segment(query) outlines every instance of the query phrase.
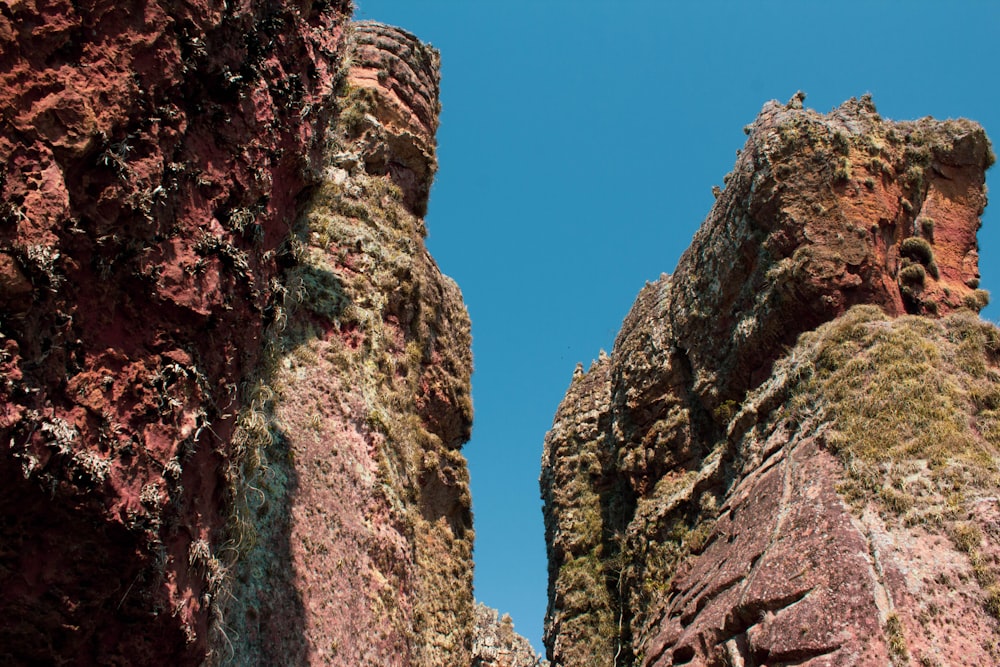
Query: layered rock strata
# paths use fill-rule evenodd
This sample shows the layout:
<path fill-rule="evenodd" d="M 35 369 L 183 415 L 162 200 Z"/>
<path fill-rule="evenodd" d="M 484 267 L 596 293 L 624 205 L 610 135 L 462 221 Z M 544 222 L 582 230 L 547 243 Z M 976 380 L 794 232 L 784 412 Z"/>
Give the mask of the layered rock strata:
<path fill-rule="evenodd" d="M 786 664 L 983 664 L 996 662 L 997 569 L 994 544 L 997 479 L 998 331 L 974 317 L 988 296 L 978 288 L 976 232 L 985 202 L 984 171 L 994 160 L 982 128 L 968 121 L 889 122 L 880 118 L 869 98 L 849 101 L 825 116 L 804 108 L 799 95 L 786 105 L 768 103 L 748 130 L 749 138 L 715 205 L 674 273 L 643 288 L 609 355 L 575 377 L 546 439 L 541 478 L 551 573 L 545 643 L 554 665 Z"/>
<path fill-rule="evenodd" d="M 10 664 L 416 664 L 469 664 L 472 639 L 471 524 L 465 462 L 459 450 L 471 427 L 469 323 L 456 285 L 440 274 L 423 245 L 423 213 L 433 172 L 438 80 L 436 54 L 407 33 L 370 24 L 347 28 L 348 3 L 68 3 L 6 3 L 0 10 L 0 445 L 0 660 Z"/>

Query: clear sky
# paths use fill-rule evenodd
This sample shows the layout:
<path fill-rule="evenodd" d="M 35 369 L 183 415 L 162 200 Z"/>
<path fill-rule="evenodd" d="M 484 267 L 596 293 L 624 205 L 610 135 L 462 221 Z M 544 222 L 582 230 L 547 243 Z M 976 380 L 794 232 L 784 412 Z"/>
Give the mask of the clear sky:
<path fill-rule="evenodd" d="M 538 476 L 543 438 L 578 360 L 587 365 L 603 348 L 609 351 L 622 320 L 643 283 L 670 272 L 713 203 L 712 185 L 721 185 L 745 139 L 742 129 L 769 99 L 788 100 L 799 88 L 807 93 L 806 106 L 826 112 L 848 98 L 871 92 L 880 114 L 891 119 L 966 117 L 980 121 L 996 142 L 1000 137 L 1000 2 L 847 1 L 837 2 L 710 2 L 549 0 L 357 0 L 356 18 L 395 24 L 434 44 L 442 52 L 442 118 L 438 135 L 440 168 L 430 202 L 428 244 L 442 270 L 460 283 L 473 323 L 475 426 L 465 452 L 470 462 L 476 533 L 476 593 L 478 599 L 513 616 L 516 629 L 540 649 L 547 579 Z M 980 235 L 982 286 L 1000 298 L 1000 215 L 988 207 Z M 991 305 L 983 315 L 996 322 L 1000 308 Z M 987 181 L 997 183 L 996 168 Z"/>

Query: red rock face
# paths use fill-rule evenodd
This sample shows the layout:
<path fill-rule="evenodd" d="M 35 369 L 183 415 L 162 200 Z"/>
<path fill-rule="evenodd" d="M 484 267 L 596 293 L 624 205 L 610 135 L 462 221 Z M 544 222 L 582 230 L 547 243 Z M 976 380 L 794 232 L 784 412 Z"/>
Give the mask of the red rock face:
<path fill-rule="evenodd" d="M 791 345 L 799 334 L 839 315 L 855 304 L 877 304 L 890 314 L 908 313 L 943 315 L 966 306 L 979 279 L 976 234 L 985 204 L 984 174 L 991 152 L 982 128 L 968 121 L 884 122 L 868 99 L 850 100 L 826 116 L 802 108 L 797 99 L 788 105 L 768 103 L 748 130 L 750 136 L 716 204 L 673 274 L 671 316 L 677 337 L 700 373 L 695 389 L 710 410 L 761 382 L 781 345 Z"/>
<path fill-rule="evenodd" d="M 869 560 L 869 544 L 852 524 L 850 515 L 833 486 L 839 475 L 839 464 L 812 441 L 783 448 L 767 468 L 750 475 L 734 490 L 703 554 L 681 570 L 671 587 L 677 591 L 645 656 L 645 664 L 687 664 L 696 658 L 719 664 L 735 659 L 750 659 L 760 663 L 806 662 L 811 665 L 888 664 L 889 656 L 876 601 L 884 586 L 882 575 Z"/>
<path fill-rule="evenodd" d="M 11 663 L 46 662 L 65 655 L 79 664 L 194 664 L 208 651 L 208 631 L 226 561 L 227 505 L 240 490 L 232 472 L 241 460 L 231 443 L 235 418 L 248 394 L 243 384 L 260 357 L 261 333 L 274 311 L 274 277 L 302 197 L 315 181 L 339 69 L 345 7 L 342 2 L 282 4 L 87 2 L 8 2 L 0 11 L 0 270 L 3 340 L 0 433 L 0 614 L 0 656 Z"/>
<path fill-rule="evenodd" d="M 338 121 L 329 136 L 322 181 L 293 229 L 295 263 L 284 274 L 287 295 L 282 325 L 269 330 L 270 347 L 256 393 L 270 443 L 262 450 L 257 500 L 249 519 L 259 540 L 234 567 L 233 603 L 225 618 L 231 641 L 224 648 L 235 664 L 360 665 L 470 665 L 473 628 L 470 496 L 465 459 L 459 451 L 471 429 L 469 320 L 456 285 L 439 272 L 424 245 L 425 224 L 415 213 L 424 210 L 434 165 L 434 114 L 422 125 L 401 125 L 399 120 L 437 109 L 437 53 L 404 31 L 370 23 L 352 25 L 346 60 L 352 63 L 342 95 Z"/>
<path fill-rule="evenodd" d="M 439 272 L 424 245 L 423 213 L 434 172 L 439 80 L 437 53 L 406 32 L 369 23 L 345 26 L 346 3 L 166 4 L 26 3 L 5 5 L 0 14 L 3 131 L 0 135 L 0 551 L 0 662 L 98 664 L 290 664 L 469 665 L 473 632 L 471 504 L 465 460 L 459 451 L 471 429 L 469 321 L 457 286 Z"/>
<path fill-rule="evenodd" d="M 992 371 L 950 366 L 955 340 L 980 334 L 998 335 L 995 328 L 966 314 L 948 317 L 942 326 L 911 317 L 889 320 L 876 309 L 858 308 L 809 335 L 777 364 L 772 378 L 750 396 L 728 425 L 727 440 L 702 462 L 694 479 L 674 485 L 673 508 L 652 497 L 653 512 L 640 505 L 631 539 L 648 555 L 657 551 L 655 541 L 642 546 L 638 526 L 679 519 L 696 504 L 705 520 L 689 532 L 673 530 L 673 544 L 680 547 L 669 581 L 654 597 L 640 584 L 630 601 L 646 600 L 644 627 L 636 637 L 643 665 L 795 663 L 813 665 L 904 664 L 978 665 L 996 663 L 995 530 L 998 443 L 990 411 L 951 392 L 963 386 L 973 392 L 999 389 Z M 905 347 L 908 339 L 929 352 L 932 363 L 918 371 L 919 380 L 942 390 L 926 404 L 945 405 L 936 418 L 923 423 L 922 400 L 906 399 L 907 390 L 896 388 L 894 407 L 906 415 L 887 417 L 904 425 L 899 431 L 878 432 L 882 421 L 875 415 L 868 422 L 872 440 L 893 453 L 873 455 L 862 450 L 863 436 L 846 443 L 844 418 L 836 416 L 842 396 L 825 383 L 826 355 L 845 342 L 844 336 L 867 339 L 857 348 L 858 359 L 838 363 L 832 377 L 851 377 L 875 396 L 848 399 L 863 405 L 879 406 L 879 377 L 904 385 L 909 362 L 871 364 L 891 347 Z M 919 423 L 919 431 L 950 432 L 948 452 L 932 460 L 906 432 Z M 967 351 L 995 371 L 998 357 L 988 348 Z M 648 562 L 636 568 L 648 577 L 657 567 Z M 716 512 L 710 505 L 721 489 L 724 499 Z M 891 346 L 869 347 L 876 340 L 892 340 Z M 965 455 L 976 451 L 971 467 Z"/>
<path fill-rule="evenodd" d="M 996 329 L 975 320 L 985 295 L 978 288 L 976 232 L 985 202 L 984 171 L 993 157 L 982 129 L 967 121 L 889 123 L 880 119 L 869 99 L 852 100 L 825 116 L 803 109 L 798 96 L 787 105 L 768 103 L 748 130 L 749 138 L 713 209 L 673 274 L 643 288 L 609 355 L 574 379 L 545 443 L 541 478 L 551 575 L 545 640 L 552 664 L 624 665 L 903 664 L 992 664 L 1000 654 L 993 639 L 1000 607 L 989 513 L 995 505 L 999 448 L 991 396 L 998 391 Z M 958 641 L 955 622 L 968 630 L 959 652 L 948 650 Z"/>

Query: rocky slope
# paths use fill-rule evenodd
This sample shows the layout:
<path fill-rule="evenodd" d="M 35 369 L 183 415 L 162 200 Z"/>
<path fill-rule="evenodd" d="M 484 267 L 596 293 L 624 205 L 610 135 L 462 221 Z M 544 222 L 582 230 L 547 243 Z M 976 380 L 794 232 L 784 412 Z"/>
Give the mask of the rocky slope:
<path fill-rule="evenodd" d="M 9 2 L 0 7 L 0 454 L 0 658 L 4 664 L 270 664 L 469 665 L 472 659 L 471 520 L 465 461 L 458 449 L 468 437 L 471 417 L 469 323 L 457 286 L 440 273 L 424 247 L 423 213 L 433 173 L 438 83 L 438 55 L 405 32 L 369 24 L 348 25 L 349 3 L 67 2 Z"/>
<path fill-rule="evenodd" d="M 545 644 L 556 665 L 991 664 L 997 661 L 997 482 L 1000 333 L 974 316 L 988 298 L 978 287 L 977 231 L 985 200 L 984 171 L 994 159 L 982 128 L 968 121 L 885 122 L 867 98 L 849 101 L 825 116 L 804 108 L 801 94 L 785 105 L 770 102 L 747 130 L 749 137 L 716 203 L 675 272 L 642 289 L 609 356 L 576 373 L 546 441 L 541 478 L 551 573 Z"/>

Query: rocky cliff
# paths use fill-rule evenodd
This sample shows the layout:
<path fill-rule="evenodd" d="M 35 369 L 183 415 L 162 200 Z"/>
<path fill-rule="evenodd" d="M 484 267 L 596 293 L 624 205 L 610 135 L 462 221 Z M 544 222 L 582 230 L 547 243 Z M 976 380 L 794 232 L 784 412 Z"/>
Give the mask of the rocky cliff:
<path fill-rule="evenodd" d="M 459 289 L 440 273 L 425 248 L 423 216 L 433 171 L 438 102 L 438 55 L 407 33 L 373 24 L 347 24 L 347 2 L 55 2 L 6 2 L 0 9 L 0 477 L 0 660 L 6 664 L 262 664 L 469 665 L 472 659 L 471 520 L 465 461 L 460 451 L 471 423 L 469 325 Z"/>
<path fill-rule="evenodd" d="M 577 371 L 545 442 L 541 482 L 551 574 L 545 641 L 555 665 L 717 665 L 992 664 L 1000 660 L 996 634 L 1000 606 L 997 486 L 1000 331 L 975 316 L 989 296 L 978 288 L 977 228 L 985 204 L 984 171 L 995 159 L 981 127 L 967 121 L 886 122 L 868 99 L 850 100 L 826 115 L 805 109 L 799 94 L 786 105 L 770 102 L 746 130 L 749 137 L 714 206 L 674 272 L 642 289 L 609 355 Z"/>
<path fill-rule="evenodd" d="M 338 121 L 330 135 L 322 181 L 310 197 L 289 241 L 293 264 L 283 273 L 283 307 L 268 335 L 264 361 L 256 371 L 238 442 L 264 451 L 254 483 L 259 499 L 249 498 L 247 531 L 258 538 L 236 565 L 233 612 L 227 615 L 225 649 L 234 651 L 237 664 L 469 665 L 473 629 L 471 504 L 465 460 L 459 450 L 469 436 L 471 424 L 469 322 L 457 285 L 440 273 L 424 246 L 423 214 L 434 169 L 434 134 L 437 125 L 438 55 L 406 32 L 366 22 L 351 26 L 347 70 Z"/>

